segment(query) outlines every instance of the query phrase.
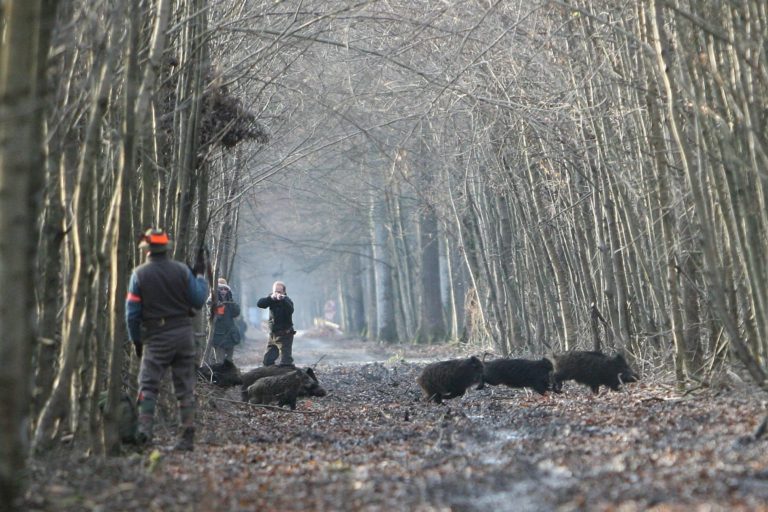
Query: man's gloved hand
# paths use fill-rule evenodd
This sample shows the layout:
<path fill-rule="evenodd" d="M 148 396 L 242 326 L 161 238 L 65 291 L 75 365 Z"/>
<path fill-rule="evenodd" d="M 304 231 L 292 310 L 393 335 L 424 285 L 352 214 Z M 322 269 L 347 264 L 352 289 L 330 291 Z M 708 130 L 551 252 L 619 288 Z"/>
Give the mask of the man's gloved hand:
<path fill-rule="evenodd" d="M 206 266 L 205 259 L 205 250 L 201 248 L 198 252 L 195 261 L 193 268 L 192 266 L 193 273 L 197 276 L 205 275 Z"/>
<path fill-rule="evenodd" d="M 143 350 L 143 344 L 140 342 L 134 342 L 134 346 L 136 355 L 140 359 L 142 358 Z"/>

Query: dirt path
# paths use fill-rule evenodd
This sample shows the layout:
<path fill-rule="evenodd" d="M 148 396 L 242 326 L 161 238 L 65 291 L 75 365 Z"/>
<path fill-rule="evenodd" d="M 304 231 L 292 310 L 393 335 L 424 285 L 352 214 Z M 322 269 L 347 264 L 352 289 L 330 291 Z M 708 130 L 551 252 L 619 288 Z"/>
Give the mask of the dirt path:
<path fill-rule="evenodd" d="M 392 360 L 403 360 L 411 362 L 423 362 L 436 360 L 446 353 L 446 347 L 441 347 L 392 345 L 364 342 L 359 340 L 324 338 L 314 336 L 310 333 L 299 331 L 294 342 L 293 354 L 296 364 L 300 366 L 313 366 L 319 362 L 326 366 L 334 366 L 352 363 L 362 364 Z M 240 367 L 247 370 L 261 365 L 261 360 L 266 344 L 266 338 L 262 335 L 257 337 L 249 337 L 243 347 L 239 347 L 234 356 L 235 360 Z"/>
<path fill-rule="evenodd" d="M 187 510 L 278 511 L 301 510 L 459 511 L 636 510 L 768 510 L 768 440 L 745 441 L 765 413 L 765 401 L 744 391 L 709 392 L 681 397 L 662 382 L 639 382 L 624 393 L 607 393 L 594 397 L 581 387 L 567 386 L 564 394 L 544 399 L 521 391 L 495 387 L 471 392 L 442 406 L 423 402 L 414 382 L 426 359 L 457 355 L 453 348 L 371 347 L 349 341 L 343 346 L 319 340 L 297 342 L 299 362 L 312 363 L 325 354 L 315 370 L 329 393 L 327 397 L 301 400 L 296 414 L 234 403 L 239 390 L 223 390 L 203 385 L 199 388 L 198 444 L 195 453 L 171 453 L 172 427 L 160 428 L 157 449 L 107 460 L 75 456 L 69 449 L 32 464 L 32 485 L 25 510 Z M 261 353 L 261 347 L 241 353 L 243 363 Z"/>

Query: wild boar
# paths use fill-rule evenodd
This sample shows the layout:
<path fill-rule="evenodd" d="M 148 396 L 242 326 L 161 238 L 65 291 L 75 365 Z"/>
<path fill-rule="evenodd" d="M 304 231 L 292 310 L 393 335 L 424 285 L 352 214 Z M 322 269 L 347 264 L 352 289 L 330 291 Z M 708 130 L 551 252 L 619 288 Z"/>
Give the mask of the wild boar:
<path fill-rule="evenodd" d="M 530 388 L 543 396 L 551 389 L 552 375 L 554 368 L 552 362 L 546 358 L 538 360 L 500 358 L 485 363 L 484 374 L 484 383 L 495 386 L 502 384 L 514 388 Z"/>
<path fill-rule="evenodd" d="M 294 367 L 271 365 L 272 366 L 259 367 L 242 374 L 241 379 L 242 400 L 247 401 L 248 399 L 247 388 L 252 385 L 261 378 L 282 375 L 284 375 L 298 369 Z M 298 396 L 308 396 L 321 397 L 326 396 L 327 392 L 320 384 L 316 375 L 312 368 L 299 369 L 306 374 L 310 380 L 303 382 L 307 383 L 299 390 Z"/>
<path fill-rule="evenodd" d="M 299 392 L 303 387 L 311 385 L 311 379 L 306 372 L 295 368 L 292 372 L 279 375 L 263 377 L 259 379 L 247 388 L 248 402 L 256 404 L 275 404 L 279 406 L 288 405 L 292 410 L 296 408 L 297 399 Z"/>
<path fill-rule="evenodd" d="M 465 359 L 455 359 L 428 364 L 417 379 L 426 399 L 439 403 L 444 399 L 449 399 L 464 395 L 466 390 L 474 384 L 478 384 L 477 390 L 483 388 L 483 362 L 474 356 Z"/>
<path fill-rule="evenodd" d="M 612 391 L 617 391 L 622 383 L 634 382 L 638 381 L 638 376 L 629 366 L 621 354 L 610 357 L 600 352 L 584 351 L 573 351 L 555 356 L 555 365 L 556 369 L 553 378 L 553 390 L 561 393 L 563 381 L 572 380 L 590 387 L 593 393 L 597 394 L 601 385 L 608 386 Z"/>

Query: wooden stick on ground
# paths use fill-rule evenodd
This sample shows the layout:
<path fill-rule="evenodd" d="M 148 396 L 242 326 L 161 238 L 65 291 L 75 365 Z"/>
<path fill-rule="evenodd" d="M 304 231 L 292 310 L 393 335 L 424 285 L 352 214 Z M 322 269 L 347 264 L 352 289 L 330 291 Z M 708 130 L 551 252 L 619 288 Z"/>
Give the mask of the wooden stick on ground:
<path fill-rule="evenodd" d="M 302 411 L 287 409 L 282 408 L 282 407 L 264 404 L 253 404 L 253 403 L 234 400 L 224 398 L 212 397 L 213 400 L 215 400 L 232 403 L 252 406 L 252 407 L 272 409 L 277 410 L 283 412 L 287 412 L 299 414 L 317 414 L 317 411 Z"/>

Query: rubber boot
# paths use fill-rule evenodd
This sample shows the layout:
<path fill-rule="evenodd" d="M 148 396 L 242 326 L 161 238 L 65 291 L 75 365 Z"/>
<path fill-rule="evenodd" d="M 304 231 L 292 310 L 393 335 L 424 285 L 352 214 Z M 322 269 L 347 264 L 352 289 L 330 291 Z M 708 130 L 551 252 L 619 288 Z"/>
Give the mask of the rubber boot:
<path fill-rule="evenodd" d="M 279 350 L 277 346 L 272 344 L 269 344 L 266 352 L 263 358 L 263 366 L 269 366 L 274 365 L 277 359 L 279 354 Z"/>
<path fill-rule="evenodd" d="M 178 451 L 193 451 L 194 447 L 194 437 L 195 433 L 194 420 L 194 398 L 180 401 L 179 405 L 180 423 L 180 434 L 174 449 Z"/>
<path fill-rule="evenodd" d="M 155 398 L 141 397 L 140 396 L 138 406 L 138 428 L 136 436 L 136 442 L 138 446 L 143 446 L 151 444 L 153 436 L 153 427 L 156 402 Z"/>
<path fill-rule="evenodd" d="M 176 444 L 174 447 L 174 450 L 179 451 L 194 451 L 194 445 L 195 427 L 183 427 Z"/>
<path fill-rule="evenodd" d="M 289 339 L 285 339 L 281 340 L 280 355 L 280 361 L 277 365 L 284 367 L 295 367 L 294 362 L 292 355 L 292 346 L 293 340 L 292 335 Z"/>

